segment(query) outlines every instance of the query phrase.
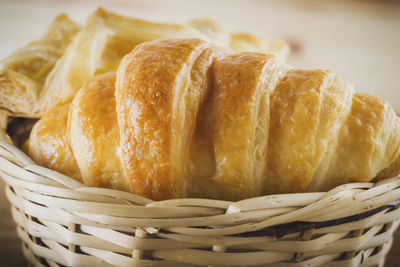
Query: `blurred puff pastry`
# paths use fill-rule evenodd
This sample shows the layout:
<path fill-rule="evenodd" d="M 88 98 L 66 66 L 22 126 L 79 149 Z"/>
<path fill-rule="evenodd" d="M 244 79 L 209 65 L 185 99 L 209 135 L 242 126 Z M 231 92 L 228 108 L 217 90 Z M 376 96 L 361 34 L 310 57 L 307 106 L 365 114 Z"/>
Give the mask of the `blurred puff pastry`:
<path fill-rule="evenodd" d="M 387 102 L 372 96 L 355 92 L 351 84 L 328 71 L 292 69 L 272 55 L 245 52 L 239 53 L 219 49 L 200 39 L 171 39 L 141 43 L 121 61 L 115 77 L 114 72 L 96 76 L 84 85 L 74 99 L 69 109 L 63 108 L 59 117 L 64 119 L 69 111 L 68 128 L 65 122 L 55 128 L 69 136 L 72 156 L 66 154 L 40 150 L 39 138 L 46 144 L 51 137 L 53 143 L 65 144 L 66 140 L 53 133 L 55 127 L 46 114 L 33 129 L 29 143 L 31 155 L 36 162 L 42 162 L 50 152 L 57 162 L 66 161 L 72 166 L 75 158 L 84 182 L 90 185 L 123 189 L 155 200 L 186 197 L 202 197 L 235 200 L 268 194 L 327 190 L 342 183 L 371 181 L 373 178 L 399 174 L 400 136 L 400 120 Z M 47 166 L 62 171 L 54 164 L 46 162 Z M 42 151 L 38 155 L 32 151 Z"/>
<path fill-rule="evenodd" d="M 37 116 L 37 112 L 41 107 L 41 101 L 44 96 L 43 91 L 44 84 L 49 74 L 62 55 L 74 36 L 80 29 L 78 25 L 72 21 L 65 15 L 58 15 L 53 21 L 42 38 L 36 41 L 30 43 L 16 51 L 6 58 L 0 61 L 2 69 L 0 72 L 0 109 L 7 111 L 8 114 L 18 116 L 33 117 Z"/>
<path fill-rule="evenodd" d="M 82 85 L 89 79 L 95 75 L 115 70 L 123 56 L 128 53 L 137 45 L 143 42 L 161 38 L 198 38 L 226 47 L 233 45 L 235 49 L 240 50 L 246 49 L 275 53 L 283 58 L 287 53 L 287 47 L 286 43 L 271 42 L 252 37 L 247 42 L 242 40 L 239 44 L 237 35 L 231 35 L 221 30 L 210 20 L 199 20 L 186 24 L 155 23 L 123 16 L 98 8 L 88 19 L 85 26 L 80 30 L 78 26 L 63 15 L 56 18 L 43 38 L 30 44 L 14 53 L 3 62 L 3 69 L 0 73 L 0 108 L 4 109 L 11 115 L 29 117 L 39 117 L 56 104 L 69 103 Z"/>

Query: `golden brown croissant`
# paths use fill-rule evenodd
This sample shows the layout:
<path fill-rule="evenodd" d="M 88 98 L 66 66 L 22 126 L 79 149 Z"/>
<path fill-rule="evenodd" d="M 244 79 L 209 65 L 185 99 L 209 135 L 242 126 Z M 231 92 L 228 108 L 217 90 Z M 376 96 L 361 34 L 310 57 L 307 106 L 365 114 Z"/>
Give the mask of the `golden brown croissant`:
<path fill-rule="evenodd" d="M 199 20 L 186 24 L 155 23 L 123 16 L 98 8 L 88 19 L 84 27 L 80 31 L 78 26 L 63 15 L 55 20 L 44 37 L 22 49 L 18 50 L 11 56 L 6 59 L 3 69 L 0 73 L 0 108 L 6 109 L 10 115 L 28 117 L 39 117 L 56 104 L 69 103 L 82 85 L 94 75 L 116 70 L 122 57 L 129 52 L 138 44 L 143 42 L 161 38 L 199 38 L 224 47 L 233 46 L 241 51 L 248 49 L 263 52 L 274 53 L 283 58 L 288 54 L 288 45 L 281 41 L 267 41 L 250 35 L 245 38 L 238 38 L 221 30 L 211 20 Z M 243 45 L 236 45 L 238 39 Z"/>
<path fill-rule="evenodd" d="M 79 91 L 69 110 L 68 126 L 58 128 L 69 133 L 71 147 L 84 181 L 90 185 L 122 188 L 153 199 L 164 199 L 184 197 L 205 197 L 235 200 L 266 194 L 326 190 L 343 183 L 358 181 L 370 181 L 386 168 L 391 175 L 400 173 L 399 163 L 400 145 L 400 120 L 388 103 L 378 98 L 364 94 L 355 93 L 350 83 L 327 71 L 292 69 L 271 55 L 256 53 L 237 53 L 217 48 L 199 39 L 174 39 L 142 43 L 123 59 L 116 74 L 110 73 L 94 77 Z M 51 132 L 53 124 L 43 118 L 31 133 L 30 151 L 36 150 L 38 143 L 31 140 L 43 139 L 46 135 L 38 131 L 39 127 L 48 127 Z M 35 161 L 41 162 L 43 156 L 31 154 Z M 64 155 L 54 154 L 56 158 Z"/>

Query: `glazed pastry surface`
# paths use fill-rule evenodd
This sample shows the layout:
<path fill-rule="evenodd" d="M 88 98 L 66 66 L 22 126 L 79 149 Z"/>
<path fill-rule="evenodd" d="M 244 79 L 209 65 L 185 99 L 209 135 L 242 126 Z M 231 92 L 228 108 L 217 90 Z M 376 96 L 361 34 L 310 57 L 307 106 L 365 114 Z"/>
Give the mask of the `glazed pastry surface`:
<path fill-rule="evenodd" d="M 369 181 L 376 177 L 399 174 L 400 136 L 400 120 L 387 102 L 372 96 L 355 92 L 351 84 L 328 71 L 293 69 L 271 55 L 247 52 L 236 53 L 232 51 L 218 48 L 200 39 L 169 39 L 142 43 L 124 57 L 116 72 L 96 76 L 84 85 L 75 98 L 69 110 L 67 133 L 70 137 L 71 157 L 58 153 L 53 154 L 54 158 L 63 157 L 67 162 L 75 158 L 78 163 L 81 176 L 86 184 L 123 189 L 156 200 L 186 197 L 201 197 L 236 200 L 267 194 L 330 190 L 337 185 L 350 182 Z M 39 125 L 46 125 L 55 144 L 60 134 L 54 134 L 52 124 L 42 120 Z M 32 149 L 40 144 L 35 136 L 31 136 Z M 30 155 L 39 163 L 43 156 Z"/>
<path fill-rule="evenodd" d="M 117 114 L 115 110 L 115 72 L 108 73 L 96 76 L 85 84 L 79 91 L 72 102 L 69 112 L 69 120 L 68 125 L 70 145 L 79 167 L 83 181 L 88 185 L 93 186 L 119 189 L 127 191 L 131 190 L 127 181 L 125 172 L 122 166 L 120 157 L 120 143 L 119 130 L 117 122 Z"/>

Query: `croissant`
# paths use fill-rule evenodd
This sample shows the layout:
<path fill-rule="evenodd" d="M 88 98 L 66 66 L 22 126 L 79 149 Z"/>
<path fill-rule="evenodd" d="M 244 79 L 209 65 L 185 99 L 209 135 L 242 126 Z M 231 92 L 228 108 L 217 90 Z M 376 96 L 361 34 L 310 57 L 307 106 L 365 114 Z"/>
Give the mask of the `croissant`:
<path fill-rule="evenodd" d="M 246 52 L 238 53 L 215 47 L 200 39 L 169 39 L 142 43 L 124 57 L 117 71 L 95 76 L 80 89 L 69 108 L 59 106 L 45 115 L 33 128 L 28 144 L 28 152 L 35 160 L 55 169 L 54 161 L 70 165 L 76 160 L 77 165 L 69 170 L 80 174 L 84 182 L 90 185 L 124 189 L 155 200 L 185 197 L 202 197 L 235 200 L 267 194 L 327 190 L 342 183 L 369 181 L 378 176 L 400 174 L 400 120 L 387 102 L 372 96 L 355 92 L 351 84 L 328 71 L 293 69 L 271 55 Z M 55 152 L 54 146 L 70 147 L 62 153 Z M 61 138 L 58 132 L 66 132 L 69 138 Z M 48 147 L 47 151 L 38 148 L 42 142 Z M 55 112 L 64 113 L 55 118 Z M 52 153 L 52 157 L 46 157 L 46 153 Z M 64 122 L 56 123 L 61 117 Z"/>
<path fill-rule="evenodd" d="M 36 118 L 41 116 L 53 106 L 59 104 L 69 103 L 85 82 L 94 75 L 116 70 L 122 57 L 129 52 L 139 43 L 160 38 L 199 38 L 224 47 L 232 46 L 238 50 L 256 50 L 262 52 L 274 53 L 283 58 L 288 54 L 288 47 L 286 43 L 281 41 L 268 41 L 249 35 L 232 35 L 221 30 L 211 20 L 198 20 L 183 24 L 155 23 L 123 16 L 99 8 L 90 16 L 82 29 L 64 15 L 56 18 L 43 38 L 20 49 L 6 59 L 3 68 L 0 72 L 0 108 L 7 110 L 10 115 Z"/>

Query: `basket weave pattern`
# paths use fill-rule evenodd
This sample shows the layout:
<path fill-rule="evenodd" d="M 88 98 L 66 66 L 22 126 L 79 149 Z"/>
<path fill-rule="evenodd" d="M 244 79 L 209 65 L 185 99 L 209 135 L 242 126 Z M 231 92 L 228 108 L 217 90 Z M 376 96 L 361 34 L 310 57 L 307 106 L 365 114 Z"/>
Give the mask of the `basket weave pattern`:
<path fill-rule="evenodd" d="M 205 199 L 179 199 L 156 202 L 130 193 L 109 189 L 91 188 L 54 171 L 38 166 L 16 147 L 0 141 L 0 176 L 7 182 L 6 193 L 12 207 L 12 214 L 17 226 L 18 235 L 22 239 L 24 255 L 34 266 L 243 266 L 383 266 L 385 257 L 391 246 L 393 233 L 399 225 L 400 205 L 392 202 L 400 200 L 400 178 L 396 177 L 373 183 L 357 183 L 342 185 L 328 192 L 278 195 L 260 197 L 234 202 Z"/>

